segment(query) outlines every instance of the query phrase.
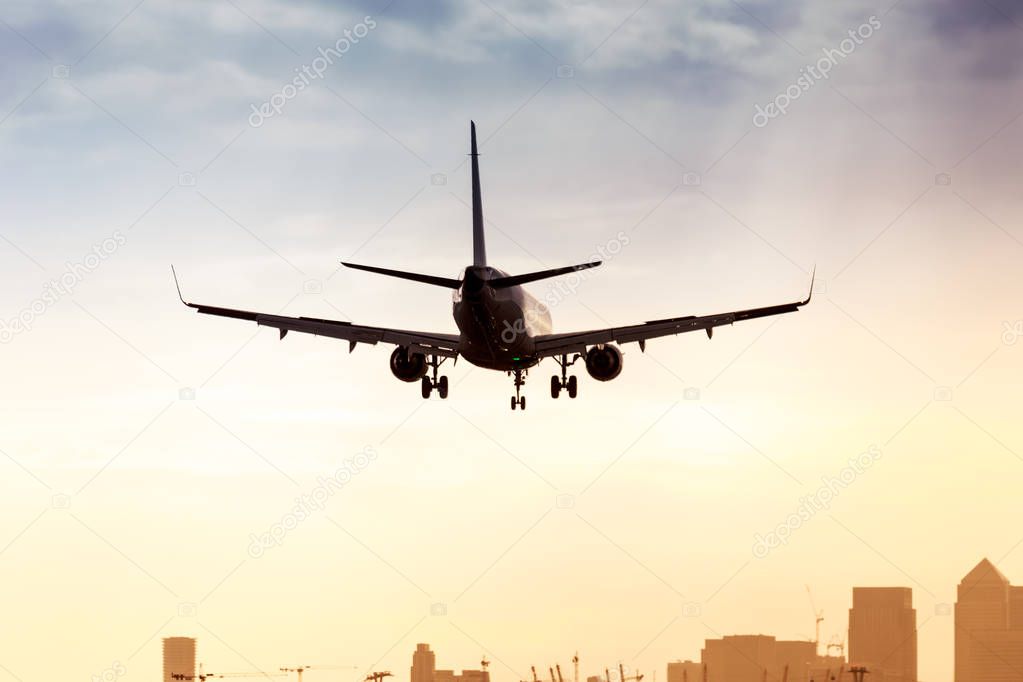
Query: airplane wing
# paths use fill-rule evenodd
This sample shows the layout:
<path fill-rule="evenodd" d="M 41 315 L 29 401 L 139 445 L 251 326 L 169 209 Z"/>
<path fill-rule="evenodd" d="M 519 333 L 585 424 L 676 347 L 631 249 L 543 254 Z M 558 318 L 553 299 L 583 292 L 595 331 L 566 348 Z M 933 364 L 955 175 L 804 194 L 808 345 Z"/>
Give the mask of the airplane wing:
<path fill-rule="evenodd" d="M 703 316 L 690 316 L 651 321 L 635 325 L 570 333 L 543 335 L 535 337 L 535 354 L 540 358 L 572 353 L 585 353 L 588 346 L 599 344 L 639 342 L 641 349 L 645 349 L 645 342 L 650 339 L 704 329 L 710 338 L 715 327 L 731 324 L 735 322 L 793 312 L 810 302 L 812 295 L 813 281 L 811 281 L 810 292 L 805 300 L 790 303 Z"/>
<path fill-rule="evenodd" d="M 200 313 L 251 321 L 261 325 L 279 329 L 281 340 L 291 331 L 347 340 L 352 351 L 357 343 L 371 344 L 384 343 L 408 347 L 413 351 L 453 358 L 458 356 L 459 335 L 422 332 L 358 325 L 349 322 L 306 317 L 292 317 L 198 304 L 186 301 L 182 295 L 175 273 L 174 277 L 181 302 Z"/>

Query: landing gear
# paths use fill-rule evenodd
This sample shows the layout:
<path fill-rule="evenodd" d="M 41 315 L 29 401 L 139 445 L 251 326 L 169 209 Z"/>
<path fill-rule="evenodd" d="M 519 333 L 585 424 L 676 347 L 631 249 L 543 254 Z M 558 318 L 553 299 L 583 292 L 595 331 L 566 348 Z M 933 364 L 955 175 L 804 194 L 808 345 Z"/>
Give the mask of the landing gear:
<path fill-rule="evenodd" d="M 421 391 L 423 399 L 429 398 L 435 388 L 442 400 L 448 398 L 448 379 L 447 375 L 438 377 L 438 372 L 439 366 L 448 358 L 432 355 L 428 361 L 428 365 L 432 368 L 432 377 L 424 376 L 421 381 Z"/>
<path fill-rule="evenodd" d="M 553 375 L 551 378 L 551 394 L 552 398 L 557 399 L 562 389 L 567 390 L 569 397 L 573 399 L 577 396 L 577 376 L 567 377 L 567 368 L 581 358 L 581 354 L 576 353 L 570 361 L 567 354 L 563 354 L 559 357 L 555 358 L 561 368 L 561 376 Z"/>
<path fill-rule="evenodd" d="M 514 377 L 514 384 L 516 392 L 516 395 L 511 397 L 511 409 L 515 411 L 516 407 L 522 410 L 526 410 L 526 397 L 520 395 L 521 388 L 524 384 L 525 381 L 526 369 L 513 369 Z"/>

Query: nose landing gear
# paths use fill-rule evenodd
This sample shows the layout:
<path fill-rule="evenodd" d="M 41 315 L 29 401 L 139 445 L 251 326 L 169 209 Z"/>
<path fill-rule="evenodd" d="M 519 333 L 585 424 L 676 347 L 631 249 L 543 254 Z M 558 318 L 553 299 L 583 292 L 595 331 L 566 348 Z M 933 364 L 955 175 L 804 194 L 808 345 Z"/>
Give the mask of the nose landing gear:
<path fill-rule="evenodd" d="M 524 369 L 513 369 L 514 379 L 514 386 L 516 391 L 516 395 L 511 397 L 510 405 L 512 410 L 515 410 L 517 406 L 520 410 L 526 410 L 526 397 L 520 395 L 521 388 L 524 384 L 527 371 Z"/>
<path fill-rule="evenodd" d="M 445 400 L 448 396 L 448 378 L 446 375 L 438 377 L 438 372 L 439 366 L 448 358 L 431 355 L 428 363 L 432 370 L 432 378 L 424 376 L 421 381 L 421 391 L 423 399 L 428 399 L 433 391 L 437 390 L 440 398 Z"/>
<path fill-rule="evenodd" d="M 567 377 L 567 368 L 581 358 L 581 354 L 575 353 L 570 361 L 567 354 L 562 354 L 559 358 L 555 358 L 561 368 L 561 376 L 553 375 L 551 378 L 551 394 L 552 398 L 557 399 L 560 395 L 562 389 L 566 390 L 570 398 L 574 399 L 577 394 L 577 376 Z"/>

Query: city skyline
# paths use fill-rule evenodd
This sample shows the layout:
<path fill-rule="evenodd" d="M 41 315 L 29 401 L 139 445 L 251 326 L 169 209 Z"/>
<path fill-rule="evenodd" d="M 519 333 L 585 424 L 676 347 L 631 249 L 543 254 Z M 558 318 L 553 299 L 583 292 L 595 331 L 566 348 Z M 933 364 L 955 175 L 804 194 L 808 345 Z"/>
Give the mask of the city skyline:
<path fill-rule="evenodd" d="M 820 650 L 846 636 L 851 585 L 912 587 L 920 681 L 955 682 L 956 587 L 981 558 L 1022 584 L 1023 445 L 1018 390 L 1023 370 L 1023 213 L 1018 190 L 1023 141 L 1023 15 L 1014 3 L 946 0 L 584 0 L 344 0 L 96 0 L 90 3 L 0 2 L 0 447 L 0 604 L 0 682 L 158 677 L 164 636 L 194 637 L 214 673 L 326 663 L 405 673 L 416 642 L 434 642 L 442 670 L 488 657 L 493 682 L 515 682 L 577 652 L 591 675 L 622 661 L 663 681 L 666 661 L 699 658 L 702 643 L 738 632 L 806 642 L 820 625 Z M 388 372 L 389 351 L 198 315 L 180 304 L 169 267 L 175 264 L 184 293 L 238 309 L 454 333 L 451 292 L 349 270 L 342 260 L 452 277 L 473 257 L 468 120 L 478 124 L 489 259 L 515 274 L 604 259 L 577 282 L 529 282 L 534 297 L 555 300 L 556 332 L 771 305 L 804 295 L 816 264 L 814 299 L 798 313 L 626 346 L 621 375 L 606 384 L 581 375 L 577 399 L 549 399 L 550 364 L 528 376 L 529 410 L 509 412 L 509 376 L 449 362 L 449 399 L 428 401 Z M 983 642 L 1012 642 L 1015 631 L 984 626 Z"/>
<path fill-rule="evenodd" d="M 917 675 L 917 620 L 912 588 L 895 586 L 853 586 L 851 590 L 847 635 L 838 642 L 823 643 L 817 631 L 814 639 L 786 641 L 769 634 L 730 634 L 705 640 L 698 661 L 678 659 L 665 662 L 666 682 L 858 682 L 857 670 L 880 682 L 922 682 Z M 960 580 L 954 611 L 956 622 L 955 649 L 955 679 L 959 682 L 1004 682 L 1023 672 L 1023 616 L 1013 611 L 1023 605 L 1023 587 L 1016 587 L 985 557 Z M 437 668 L 437 655 L 429 643 L 419 642 L 411 653 L 408 682 L 490 682 L 491 651 L 482 652 L 479 669 Z M 165 681 L 196 678 L 196 639 L 186 637 L 163 638 L 163 669 Z M 581 668 L 578 651 L 571 657 L 570 682 L 640 682 L 650 674 L 629 665 L 604 663 L 603 674 L 590 674 L 591 663 Z M 560 659 L 543 665 L 529 664 L 530 678 L 519 674 L 517 682 L 564 682 Z M 394 675 L 371 668 L 358 671 L 353 679 L 377 682 Z M 321 672 L 346 666 L 304 666 L 276 669 L 282 672 Z M 250 671 L 253 677 L 265 676 L 267 671 Z M 228 676 L 244 676 L 248 673 L 236 672 Z M 824 612 L 814 612 L 819 622 Z M 839 649 L 839 655 L 832 655 L 832 647 Z"/>

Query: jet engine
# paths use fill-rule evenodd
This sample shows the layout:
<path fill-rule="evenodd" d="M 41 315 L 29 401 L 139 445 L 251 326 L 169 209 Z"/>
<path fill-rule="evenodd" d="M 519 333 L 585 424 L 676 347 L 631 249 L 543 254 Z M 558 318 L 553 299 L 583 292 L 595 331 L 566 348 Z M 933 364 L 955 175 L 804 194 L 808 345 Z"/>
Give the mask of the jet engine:
<path fill-rule="evenodd" d="M 585 358 L 585 366 L 591 377 L 600 381 L 608 381 L 614 379 L 622 372 L 623 355 L 619 348 L 611 344 L 592 346 L 587 352 Z"/>
<path fill-rule="evenodd" d="M 425 356 L 418 353 L 414 353 L 410 354 L 408 348 L 399 346 L 392 352 L 390 359 L 390 368 L 394 376 L 399 379 L 406 382 L 414 382 L 419 380 L 426 375 L 428 368 Z"/>

